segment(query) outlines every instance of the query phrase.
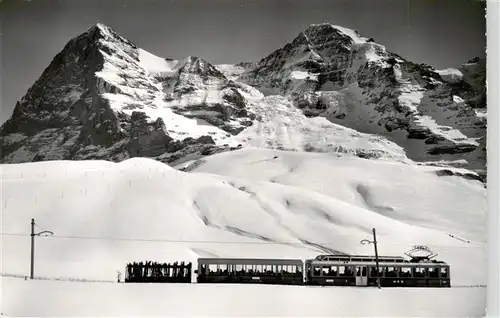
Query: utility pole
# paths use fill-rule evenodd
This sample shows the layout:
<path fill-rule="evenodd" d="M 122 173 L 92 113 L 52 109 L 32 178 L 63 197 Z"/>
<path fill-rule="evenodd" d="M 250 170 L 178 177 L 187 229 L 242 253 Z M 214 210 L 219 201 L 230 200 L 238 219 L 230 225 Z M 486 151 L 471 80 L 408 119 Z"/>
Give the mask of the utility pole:
<path fill-rule="evenodd" d="M 380 277 L 379 261 L 378 257 L 378 253 L 376 235 L 376 231 L 374 227 L 373 230 L 373 240 L 375 255 L 376 260 L 377 278 L 377 282 L 378 288 L 381 288 Z"/>
<path fill-rule="evenodd" d="M 380 276 L 379 262 L 378 255 L 377 243 L 376 236 L 376 231 L 374 227 L 372 231 L 373 235 L 373 241 L 372 241 L 365 239 L 360 242 L 362 244 L 374 244 L 375 256 L 376 265 L 377 273 L 377 286 L 380 290 L 381 287 Z"/>
<path fill-rule="evenodd" d="M 31 255 L 30 274 L 30 279 L 34 279 L 34 245 L 35 239 L 34 241 L 35 235 L 34 230 L 35 226 L 35 222 L 33 217 L 31 220 Z"/>
<path fill-rule="evenodd" d="M 35 236 L 39 236 L 42 234 L 51 235 L 55 234 L 53 232 L 45 230 L 41 232 L 37 233 L 35 233 L 35 221 L 33 217 L 31 220 L 31 254 L 30 273 L 30 279 L 34 279 L 34 250 Z"/>

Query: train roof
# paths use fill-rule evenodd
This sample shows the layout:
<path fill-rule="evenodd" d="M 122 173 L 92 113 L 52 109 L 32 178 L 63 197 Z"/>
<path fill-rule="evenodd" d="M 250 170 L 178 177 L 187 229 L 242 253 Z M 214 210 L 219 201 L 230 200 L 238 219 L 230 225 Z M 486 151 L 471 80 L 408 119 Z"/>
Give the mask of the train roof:
<path fill-rule="evenodd" d="M 425 263 L 394 263 L 380 262 L 378 265 L 381 267 L 432 267 L 436 266 L 449 267 L 449 265 L 445 263 L 433 263 L 429 262 Z M 323 265 L 340 266 L 366 266 L 375 267 L 375 262 L 371 263 L 363 262 L 352 262 L 346 263 L 332 262 L 328 262 L 323 261 L 319 262 L 314 262 L 310 265 L 318 265 L 325 266 Z"/>
<path fill-rule="evenodd" d="M 237 264 L 246 264 L 267 265 L 301 265 L 303 264 L 301 259 L 263 259 L 241 258 L 198 258 L 198 263 L 211 264 L 230 264 L 228 263 Z"/>
<path fill-rule="evenodd" d="M 433 261 L 435 260 L 417 262 L 413 262 L 405 260 L 404 262 L 388 262 L 383 260 L 379 260 L 379 266 L 393 266 L 391 267 L 398 266 L 406 267 L 423 266 L 448 266 L 448 264 L 442 261 Z M 306 263 L 313 265 L 331 265 L 354 266 L 376 266 L 376 261 L 369 262 L 363 261 L 329 261 L 311 260 L 307 260 Z"/>
<path fill-rule="evenodd" d="M 347 260 L 360 259 L 366 259 L 368 260 L 375 259 L 375 255 L 328 255 L 322 254 L 324 255 L 320 255 L 316 256 L 315 260 L 326 260 L 333 259 L 344 260 L 349 259 Z M 397 261 L 401 262 L 405 260 L 403 257 L 399 256 L 378 256 L 379 261 L 380 260 L 386 260 Z"/>

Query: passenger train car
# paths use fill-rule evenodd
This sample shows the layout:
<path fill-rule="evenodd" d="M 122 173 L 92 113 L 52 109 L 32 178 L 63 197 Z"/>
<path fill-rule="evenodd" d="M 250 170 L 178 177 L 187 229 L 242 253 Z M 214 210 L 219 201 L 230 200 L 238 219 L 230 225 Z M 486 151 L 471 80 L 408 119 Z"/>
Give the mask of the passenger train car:
<path fill-rule="evenodd" d="M 450 287 L 450 269 L 449 265 L 443 262 L 428 260 L 417 259 L 407 260 L 401 257 L 379 257 L 378 261 L 378 272 L 376 258 L 363 256 L 319 256 L 312 260 L 305 260 L 305 284 L 310 285 L 356 286 L 377 286 L 379 278 L 381 287 L 401 286 L 414 287 Z"/>
<path fill-rule="evenodd" d="M 303 283 L 303 271 L 304 265 L 301 259 L 236 259 L 208 258 L 198 258 L 197 283 L 251 283 L 276 284 L 299 285 Z"/>
<path fill-rule="evenodd" d="M 198 259 L 197 283 L 252 283 L 298 285 L 343 286 L 378 286 L 378 279 L 381 287 L 394 287 L 398 286 L 411 287 L 450 287 L 450 266 L 443 262 L 419 258 L 414 258 L 406 261 L 403 257 L 378 257 L 378 272 L 376 258 L 369 256 L 356 256 L 320 255 L 313 259 L 303 261 L 299 259 L 242 259 L 202 258 Z"/>

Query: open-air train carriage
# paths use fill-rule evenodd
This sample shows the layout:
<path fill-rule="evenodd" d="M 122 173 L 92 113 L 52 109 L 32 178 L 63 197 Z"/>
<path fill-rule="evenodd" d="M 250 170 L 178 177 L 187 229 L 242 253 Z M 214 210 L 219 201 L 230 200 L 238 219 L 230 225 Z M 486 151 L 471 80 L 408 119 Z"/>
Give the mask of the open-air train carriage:
<path fill-rule="evenodd" d="M 233 258 L 229 259 L 217 258 L 198 258 L 197 283 L 249 283 L 272 284 L 303 285 L 303 262 L 299 259 L 243 259 Z"/>
<path fill-rule="evenodd" d="M 401 262 L 389 262 L 383 261 L 379 262 L 380 275 L 378 275 L 375 261 L 362 262 L 346 261 L 320 261 L 316 260 L 305 260 L 306 279 L 305 284 L 310 285 L 354 286 L 377 286 L 377 278 L 380 277 L 380 283 L 382 287 L 404 286 L 405 287 L 450 287 L 450 270 L 449 265 L 443 262 L 425 262 L 417 263 L 409 262 L 405 260 Z"/>

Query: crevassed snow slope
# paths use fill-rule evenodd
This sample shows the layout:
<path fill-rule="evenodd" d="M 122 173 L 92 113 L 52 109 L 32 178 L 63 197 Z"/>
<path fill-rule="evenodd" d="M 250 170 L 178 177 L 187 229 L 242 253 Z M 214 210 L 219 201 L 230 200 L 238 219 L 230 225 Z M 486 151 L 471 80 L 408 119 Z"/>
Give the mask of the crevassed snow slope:
<path fill-rule="evenodd" d="M 308 118 L 285 97 L 275 95 L 265 97 L 259 100 L 254 100 L 248 107 L 258 116 L 253 125 L 243 131 L 233 138 L 245 146 L 250 146 L 275 149 L 298 151 L 331 152 L 346 153 L 361 156 L 382 158 L 410 162 L 403 148 L 381 136 L 360 133 L 352 129 L 330 122 L 323 117 Z"/>
<path fill-rule="evenodd" d="M 180 260 L 193 261 L 202 256 L 241 257 L 308 258 L 321 253 L 341 252 L 371 254 L 373 247 L 359 244 L 360 240 L 370 237 L 372 228 L 377 227 L 380 253 L 384 255 L 401 255 L 415 244 L 428 245 L 453 265 L 453 284 L 485 284 L 483 252 L 481 244 L 463 242 L 449 236 L 447 232 L 420 226 L 403 218 L 395 218 L 356 204 L 356 200 L 342 199 L 307 189 L 312 180 L 297 170 L 295 177 L 297 181 L 302 174 L 303 187 L 282 185 L 249 177 L 242 178 L 203 173 L 188 173 L 179 171 L 149 159 L 128 159 L 120 164 L 101 162 L 46 162 L 2 166 L 2 233 L 29 233 L 29 221 L 33 216 L 40 227 L 55 232 L 57 237 L 36 239 L 36 275 L 57 277 L 64 276 L 94 279 L 110 279 L 130 260 L 155 260 L 159 261 Z M 4 236 L 2 240 L 3 272 L 23 275 L 29 272 L 29 236 Z M 270 159 L 243 152 L 235 152 L 233 167 L 238 165 L 257 176 L 260 170 L 276 175 L 281 171 L 285 175 L 294 165 L 294 157 L 289 157 L 289 166 L 259 166 L 258 161 Z M 428 193 L 430 186 L 448 182 L 424 183 L 425 177 L 411 181 L 421 187 L 405 186 L 396 176 L 405 171 L 401 168 L 392 170 L 394 195 L 415 191 L 415 198 L 405 197 L 417 205 L 423 193 Z M 334 173 L 323 171 L 324 177 L 315 180 L 317 189 L 332 187 Z M 458 185 L 451 188 L 442 187 L 433 190 L 444 196 L 456 194 L 455 201 L 463 199 Z M 368 192 L 384 191 L 391 185 L 374 180 Z M 440 224 L 443 215 L 434 215 L 428 209 L 426 217 Z M 318 155 L 315 164 L 323 157 L 325 161 L 322 167 L 328 168 L 328 155 Z M 470 271 L 470 262 L 461 262 L 464 257 L 476 263 L 476 270 Z M 339 182 L 349 183 L 349 179 L 335 171 Z M 355 194 L 348 189 L 340 188 L 346 197 Z M 456 215 L 471 212 L 462 208 L 455 211 Z M 244 163 L 237 159 L 238 155 L 248 157 Z M 235 170 L 226 166 L 228 173 Z M 461 184 L 467 189 L 471 185 Z"/>

